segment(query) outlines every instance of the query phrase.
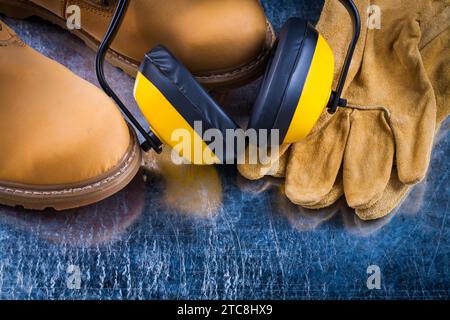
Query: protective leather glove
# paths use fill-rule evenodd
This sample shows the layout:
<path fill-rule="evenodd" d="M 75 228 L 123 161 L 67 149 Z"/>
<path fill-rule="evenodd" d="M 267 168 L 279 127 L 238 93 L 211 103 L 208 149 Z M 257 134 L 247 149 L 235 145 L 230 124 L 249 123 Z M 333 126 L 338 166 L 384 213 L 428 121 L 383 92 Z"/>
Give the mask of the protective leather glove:
<path fill-rule="evenodd" d="M 446 32 L 448 24 L 448 1 L 427 1 L 413 4 L 406 1 L 372 1 L 382 9 L 382 26 L 380 30 L 364 30 L 359 46 L 363 46 L 363 53 L 357 51 L 351 73 L 352 80 L 344 95 L 349 98 L 350 108 L 340 109 L 336 115 L 330 116 L 324 113 L 314 132 L 305 141 L 292 145 L 286 167 L 286 194 L 294 203 L 310 208 L 320 208 L 330 205 L 338 199 L 344 190 L 347 201 L 362 219 L 374 219 L 384 216 L 396 206 L 407 193 L 408 186 L 421 180 L 427 171 L 436 124 L 448 115 L 448 93 L 444 75 L 429 70 L 448 70 L 448 62 L 442 54 L 448 47 Z M 334 1 L 328 1 L 325 6 L 318 28 L 330 42 L 339 64 L 343 56 L 339 49 L 344 42 L 329 35 L 346 33 L 350 35 L 352 30 L 345 31 L 344 14 Z M 366 12 L 368 1 L 358 1 L 359 12 Z M 247 177 L 246 167 L 239 170 Z"/>
<path fill-rule="evenodd" d="M 427 32 L 423 34 L 421 44 L 421 52 L 425 68 L 433 87 L 436 100 L 437 111 L 436 116 L 436 134 L 437 134 L 443 121 L 447 118 L 450 113 L 450 56 L 444 52 L 450 52 L 450 30 L 449 26 L 450 16 L 450 8 L 448 7 L 434 18 Z M 357 210 L 358 215 L 363 216 L 368 218 L 382 216 L 388 213 L 400 203 L 412 187 L 399 181 L 394 168 L 389 183 L 382 196 L 381 199 L 368 208 Z"/>

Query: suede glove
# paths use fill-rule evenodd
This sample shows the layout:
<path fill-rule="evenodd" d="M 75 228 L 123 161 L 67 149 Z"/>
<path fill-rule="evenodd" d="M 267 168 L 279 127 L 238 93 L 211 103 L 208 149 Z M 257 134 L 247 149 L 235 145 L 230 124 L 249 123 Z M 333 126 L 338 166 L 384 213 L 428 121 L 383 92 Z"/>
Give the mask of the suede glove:
<path fill-rule="evenodd" d="M 355 209 L 360 218 L 368 220 L 382 217 L 395 208 L 408 192 L 409 186 L 422 180 L 428 168 L 434 135 L 438 126 L 449 113 L 448 96 L 450 66 L 448 58 L 449 42 L 449 1 L 429 1 L 413 2 L 402 0 L 387 0 L 367 1 L 361 0 L 356 3 L 362 15 L 363 27 L 372 23 L 365 13 L 375 5 L 381 9 L 381 29 L 371 29 L 364 27 L 353 61 L 344 95 L 350 101 L 349 108 L 341 108 L 333 117 L 324 112 L 315 129 L 306 140 L 295 144 L 278 159 L 276 175 L 286 175 L 286 194 L 292 202 L 308 208 L 321 208 L 331 205 L 344 193 L 348 204 Z M 351 33 L 351 25 L 346 13 L 336 1 L 327 1 L 317 28 L 329 42 L 336 56 L 337 68 L 339 73 Z M 240 166 L 239 170 L 245 176 L 253 179 L 274 172 L 271 166 Z"/>

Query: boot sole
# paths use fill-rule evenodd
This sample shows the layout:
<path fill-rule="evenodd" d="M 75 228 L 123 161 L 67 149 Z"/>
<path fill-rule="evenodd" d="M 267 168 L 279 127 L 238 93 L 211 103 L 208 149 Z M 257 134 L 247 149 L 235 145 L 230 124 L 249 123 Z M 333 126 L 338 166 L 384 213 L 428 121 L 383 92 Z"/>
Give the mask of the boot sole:
<path fill-rule="evenodd" d="M 126 153 L 122 159 L 116 166 L 100 176 L 86 181 L 82 183 L 52 186 L 34 186 L 0 181 L 0 204 L 16 207 L 18 206 L 26 209 L 43 210 L 50 208 L 54 209 L 58 211 L 76 208 L 98 202 L 107 198 L 118 192 L 130 183 L 140 169 L 141 161 L 141 153 L 134 130 L 130 129 L 131 138 L 130 145 Z"/>
<path fill-rule="evenodd" d="M 264 70 L 272 47 L 275 42 L 276 36 L 273 28 L 269 21 L 267 21 L 266 43 L 264 49 L 253 61 L 235 68 L 227 70 L 220 70 L 195 76 L 198 81 L 209 89 L 231 89 L 248 83 L 258 78 Z M 28 18 L 32 16 L 36 16 L 55 24 L 67 30 L 66 21 L 53 13 L 45 9 L 26 0 L 0 0 L 0 12 L 11 18 L 20 19 Z M 107 61 L 113 65 L 121 69 L 132 77 L 136 77 L 140 62 L 119 53 L 109 48 L 106 57 Z M 68 30 L 83 41 L 87 46 L 96 51 L 100 42 L 86 32 L 82 30 Z"/>

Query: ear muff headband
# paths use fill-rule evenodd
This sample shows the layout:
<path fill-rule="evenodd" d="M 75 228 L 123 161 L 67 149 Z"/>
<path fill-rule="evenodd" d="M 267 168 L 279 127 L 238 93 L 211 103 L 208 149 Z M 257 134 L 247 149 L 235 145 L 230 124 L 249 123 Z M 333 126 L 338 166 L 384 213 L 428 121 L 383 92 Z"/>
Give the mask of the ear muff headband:
<path fill-rule="evenodd" d="M 96 57 L 96 72 L 99 83 L 107 95 L 111 97 L 133 125 L 146 140 L 141 144 L 141 148 L 145 151 L 152 149 L 159 153 L 162 151 L 161 142 L 153 132 L 147 132 L 140 124 L 107 83 L 104 74 L 104 68 L 103 64 L 107 51 L 111 44 L 120 26 L 129 3 L 129 0 L 118 0 L 116 9 L 112 19 L 104 37 L 99 47 Z"/>
<path fill-rule="evenodd" d="M 339 0 L 348 12 L 351 18 L 353 26 L 353 37 L 349 46 L 347 52 L 343 67 L 341 71 L 337 86 L 336 91 L 333 91 L 328 105 L 328 109 L 331 114 L 335 113 L 338 107 L 344 107 L 347 105 L 347 101 L 341 98 L 352 60 L 360 34 L 361 28 L 361 22 L 359 12 L 353 0 Z"/>

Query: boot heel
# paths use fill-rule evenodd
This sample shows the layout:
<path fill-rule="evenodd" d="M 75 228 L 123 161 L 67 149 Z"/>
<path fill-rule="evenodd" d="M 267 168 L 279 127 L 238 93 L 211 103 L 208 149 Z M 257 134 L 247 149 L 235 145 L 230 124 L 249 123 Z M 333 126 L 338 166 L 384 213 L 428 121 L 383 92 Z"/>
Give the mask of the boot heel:
<path fill-rule="evenodd" d="M 27 7 L 27 3 L 24 1 L 18 1 L 0 0 L 0 12 L 8 17 L 16 19 L 23 19 L 28 18 L 34 15 L 33 11 L 29 8 Z"/>

